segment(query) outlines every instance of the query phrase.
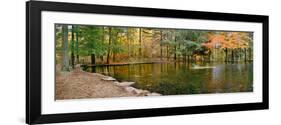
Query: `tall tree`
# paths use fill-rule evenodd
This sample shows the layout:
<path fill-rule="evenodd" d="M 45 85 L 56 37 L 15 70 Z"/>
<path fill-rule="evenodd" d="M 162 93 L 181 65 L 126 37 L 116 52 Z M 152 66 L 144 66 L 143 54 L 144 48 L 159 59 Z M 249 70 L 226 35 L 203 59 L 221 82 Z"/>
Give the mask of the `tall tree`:
<path fill-rule="evenodd" d="M 81 29 L 83 34 L 83 40 L 82 38 L 83 44 L 82 43 L 81 47 L 84 52 L 81 52 L 80 50 L 81 55 L 83 53 L 86 55 L 90 56 L 91 60 L 91 64 L 94 65 L 96 64 L 96 57 L 99 57 L 106 54 L 106 46 L 102 41 L 101 43 L 102 28 L 97 26 L 86 26 Z"/>
<path fill-rule="evenodd" d="M 70 69 L 69 64 L 68 49 L 68 25 L 62 25 L 62 30 L 63 34 L 62 41 L 62 46 L 63 50 L 62 57 L 63 60 L 61 61 L 63 62 L 62 71 L 69 71 Z"/>
<path fill-rule="evenodd" d="M 71 65 L 73 69 L 74 67 L 75 63 L 74 60 L 75 62 L 74 49 L 75 42 L 74 38 L 75 28 L 74 30 L 74 25 L 72 25 L 71 28 Z"/>
<path fill-rule="evenodd" d="M 79 41 L 78 43 L 79 39 L 79 26 L 77 26 L 79 25 L 75 26 L 76 36 L 76 61 L 77 59 L 76 63 L 79 64 Z"/>

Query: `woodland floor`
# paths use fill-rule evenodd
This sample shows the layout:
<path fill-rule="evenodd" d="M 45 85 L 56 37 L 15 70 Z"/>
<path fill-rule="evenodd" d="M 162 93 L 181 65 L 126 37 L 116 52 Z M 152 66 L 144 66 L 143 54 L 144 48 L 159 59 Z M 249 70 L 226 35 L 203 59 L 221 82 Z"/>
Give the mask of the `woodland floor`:
<path fill-rule="evenodd" d="M 117 97 L 138 96 L 140 96 L 138 94 L 126 91 L 124 87 L 116 85 L 113 84 L 114 81 L 106 81 L 102 79 L 106 77 L 106 76 L 96 73 L 90 73 L 83 71 L 80 69 L 76 69 L 70 72 L 56 72 L 55 96 L 55 100 L 72 99 L 93 98 L 98 98 Z"/>

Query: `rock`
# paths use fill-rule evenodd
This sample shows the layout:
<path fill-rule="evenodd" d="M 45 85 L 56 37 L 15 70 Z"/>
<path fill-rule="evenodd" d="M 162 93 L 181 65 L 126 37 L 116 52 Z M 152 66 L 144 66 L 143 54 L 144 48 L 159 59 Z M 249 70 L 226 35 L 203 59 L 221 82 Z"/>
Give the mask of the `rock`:
<path fill-rule="evenodd" d="M 118 83 L 120 82 L 114 82 L 116 85 L 121 86 L 129 86 L 135 84 L 135 82 L 124 82 Z"/>
<path fill-rule="evenodd" d="M 120 83 L 117 81 L 112 82 L 117 85 L 118 84 Z"/>
<path fill-rule="evenodd" d="M 109 81 L 116 81 L 116 79 L 112 77 L 104 77 L 106 78 L 102 78 L 102 80 Z"/>
<path fill-rule="evenodd" d="M 132 93 L 137 94 L 134 87 L 132 87 L 128 86 L 130 87 L 125 87 L 125 90 L 128 92 Z"/>
<path fill-rule="evenodd" d="M 145 96 L 150 93 L 148 90 L 136 89 L 134 90 L 137 95 L 140 96 Z"/>
<path fill-rule="evenodd" d="M 147 90 L 142 90 L 141 93 L 138 94 L 142 96 L 147 96 L 147 94 L 151 93 Z"/>
<path fill-rule="evenodd" d="M 161 94 L 157 93 L 148 93 L 147 96 L 161 96 Z"/>

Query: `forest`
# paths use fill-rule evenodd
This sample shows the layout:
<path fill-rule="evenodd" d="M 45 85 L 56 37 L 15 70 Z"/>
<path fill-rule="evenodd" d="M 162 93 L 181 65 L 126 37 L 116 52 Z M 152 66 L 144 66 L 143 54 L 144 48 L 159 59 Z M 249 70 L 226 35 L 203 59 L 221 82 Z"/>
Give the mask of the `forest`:
<path fill-rule="evenodd" d="M 142 27 L 101 26 L 89 25 L 79 25 L 55 24 L 56 60 L 56 99 L 95 98 L 133 96 L 144 96 L 167 95 L 216 93 L 249 92 L 253 91 L 253 33 L 249 32 L 204 30 L 186 29 L 177 29 Z"/>
<path fill-rule="evenodd" d="M 90 66 L 101 65 L 112 65 L 138 63 L 170 62 L 196 63 L 201 62 L 222 62 L 226 63 L 249 62 L 253 61 L 253 33 L 251 32 L 212 31 L 187 29 L 170 29 L 160 28 L 138 27 L 127 27 L 105 26 L 83 25 L 79 25 L 55 24 L 56 54 L 56 64 L 62 64 L 62 71 L 70 71 L 77 64 L 81 64 Z"/>

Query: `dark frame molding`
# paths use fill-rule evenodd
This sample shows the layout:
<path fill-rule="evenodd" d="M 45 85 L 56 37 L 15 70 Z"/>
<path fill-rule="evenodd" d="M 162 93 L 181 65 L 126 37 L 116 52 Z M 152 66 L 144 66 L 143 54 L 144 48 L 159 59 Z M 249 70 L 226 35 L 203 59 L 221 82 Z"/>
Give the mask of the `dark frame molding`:
<path fill-rule="evenodd" d="M 268 51 L 269 47 L 269 17 L 262 15 L 233 14 L 227 13 L 205 12 L 161 9 L 149 8 L 125 7 L 116 6 L 94 5 L 86 4 L 68 3 L 56 2 L 28 1 L 26 4 L 26 123 L 29 124 L 52 123 L 81 121 L 110 119 L 129 118 L 176 115 L 204 113 L 224 112 L 249 110 L 268 109 L 269 107 L 269 89 L 268 85 L 269 81 L 268 77 L 269 75 L 269 55 Z M 263 68 L 263 100 L 259 103 L 246 103 L 236 104 L 214 105 L 199 106 L 183 107 L 158 108 L 150 109 L 127 110 L 113 111 L 91 112 L 81 113 L 50 114 L 46 115 L 41 113 L 41 11 L 77 12 L 80 13 L 96 13 L 105 14 L 126 15 L 143 16 L 160 17 L 179 18 L 188 19 L 200 19 L 213 20 L 230 21 L 251 22 L 262 23 L 263 27 Z"/>

